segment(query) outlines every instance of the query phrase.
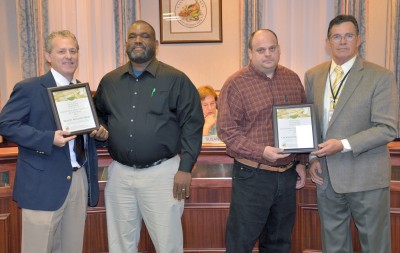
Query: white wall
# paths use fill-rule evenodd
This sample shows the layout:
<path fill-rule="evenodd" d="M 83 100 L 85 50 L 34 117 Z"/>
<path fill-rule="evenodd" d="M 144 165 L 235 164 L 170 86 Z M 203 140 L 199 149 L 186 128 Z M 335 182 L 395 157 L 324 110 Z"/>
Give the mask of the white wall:
<path fill-rule="evenodd" d="M 205 85 L 212 85 L 215 89 L 220 89 L 227 78 L 240 68 L 240 36 L 239 32 L 240 26 L 239 13 L 239 0 L 222 0 L 223 20 L 222 19 L 223 43 L 191 43 L 169 44 L 159 44 L 158 59 L 186 73 L 196 86 Z M 151 24 L 155 28 L 157 38 L 160 39 L 159 0 L 141 0 L 141 18 Z"/>
<path fill-rule="evenodd" d="M 108 72 L 116 68 L 115 51 L 114 21 L 113 2 L 109 0 L 59 0 L 55 1 L 49 1 L 48 6 L 48 12 L 49 32 L 66 29 L 74 33 L 77 38 L 80 47 L 79 64 L 75 76 L 82 82 L 88 82 L 92 91 L 96 90 L 101 79 Z"/>
<path fill-rule="evenodd" d="M 386 39 L 390 37 L 387 36 L 387 18 L 388 4 L 388 0 L 381 0 L 377 1 L 368 1 L 367 25 L 369 28 L 366 35 L 366 52 L 365 58 L 369 61 L 373 62 L 382 66 L 385 66 L 386 62 L 385 54 L 386 48 Z"/>
<path fill-rule="evenodd" d="M 304 78 L 304 73 L 309 69 L 314 66 L 330 59 L 325 42 L 327 29 L 330 21 L 334 16 L 334 1 L 306 0 L 264 0 L 265 4 L 263 12 L 264 20 L 263 28 L 267 28 L 272 30 L 277 34 L 281 50 L 280 64 L 289 68 L 296 72 L 302 81 Z"/>
<path fill-rule="evenodd" d="M 240 21 L 239 0 L 222 0 L 223 25 L 223 43 L 204 43 L 160 44 L 158 58 L 163 61 L 185 72 L 192 80 L 196 86 L 207 84 L 212 85 L 215 89 L 220 89 L 227 78 L 229 76 L 240 68 Z M 303 7 L 294 8 L 295 3 L 288 0 L 289 5 L 285 9 L 279 8 L 275 11 L 269 12 L 265 10 L 266 27 L 276 30 L 282 47 L 281 63 L 296 71 L 302 80 L 304 70 L 323 60 L 312 56 L 313 50 L 322 50 L 326 32 L 327 24 L 324 20 L 333 12 L 332 0 L 325 0 L 325 8 L 321 6 L 320 0 L 303 0 Z M 0 33 L 4 35 L 0 41 L 0 108 L 4 105 L 15 83 L 22 79 L 19 60 L 18 49 L 16 1 L 0 1 Z M 369 1 L 367 24 L 370 28 L 370 33 L 367 34 L 367 59 L 381 65 L 385 66 L 386 30 L 386 21 L 388 0 Z M 141 18 L 147 21 L 153 25 L 159 38 L 160 23 L 159 18 L 159 0 L 141 0 Z M 307 26 L 307 22 L 312 22 L 314 19 L 319 31 L 324 33 L 322 37 L 316 37 L 316 31 Z M 277 14 L 279 22 L 271 27 L 268 19 Z M 289 26 L 289 30 L 281 27 L 281 22 L 295 22 Z M 103 37 L 112 41 L 112 36 L 102 29 Z M 293 16 L 291 21 L 282 19 L 283 13 Z M 299 12 L 308 15 L 305 19 L 301 19 Z M 101 49 L 109 51 L 108 46 L 98 49 L 102 55 Z M 108 71 L 103 69 L 103 73 L 96 73 L 100 77 Z M 275 5 L 283 1 L 271 0 Z M 83 51 L 81 57 L 88 54 Z"/>

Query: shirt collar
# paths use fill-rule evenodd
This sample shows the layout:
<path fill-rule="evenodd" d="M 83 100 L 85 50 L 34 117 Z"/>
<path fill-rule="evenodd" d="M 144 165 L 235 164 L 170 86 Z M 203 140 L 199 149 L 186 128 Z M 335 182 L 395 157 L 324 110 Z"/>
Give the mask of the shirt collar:
<path fill-rule="evenodd" d="M 277 74 L 279 74 L 280 70 L 280 66 L 278 64 L 276 67 L 273 75 L 272 78 L 266 77 L 268 76 L 264 73 L 258 70 L 250 63 L 249 65 L 249 69 L 259 76 L 263 78 L 274 79 Z"/>
<path fill-rule="evenodd" d="M 69 82 L 65 77 L 55 70 L 56 69 L 51 68 L 50 70 L 56 82 L 57 86 L 65 86 L 70 84 L 70 80 Z M 76 79 L 74 76 L 71 82 L 75 84 L 77 83 Z"/>
<path fill-rule="evenodd" d="M 357 55 L 355 55 L 355 56 L 345 63 L 341 65 L 343 72 L 343 73 L 347 73 L 351 69 L 354 64 L 355 61 L 357 57 Z M 330 74 L 332 74 L 337 65 L 334 61 L 333 58 L 331 62 Z"/>
<path fill-rule="evenodd" d="M 156 76 L 156 72 L 159 64 L 159 61 L 155 58 L 154 58 L 145 69 L 143 72 L 149 72 L 151 75 Z M 132 66 L 129 61 L 125 66 L 124 70 L 124 73 L 128 73 L 135 77 Z"/>

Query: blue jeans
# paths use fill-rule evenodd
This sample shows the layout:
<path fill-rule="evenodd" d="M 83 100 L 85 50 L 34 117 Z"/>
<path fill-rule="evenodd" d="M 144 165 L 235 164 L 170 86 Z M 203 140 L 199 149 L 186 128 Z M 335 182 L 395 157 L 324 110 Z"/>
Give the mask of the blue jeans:
<path fill-rule="evenodd" d="M 230 210 L 227 222 L 226 235 L 226 253 L 244 253 L 251 252 L 258 238 L 259 241 L 259 253 L 271 253 L 290 252 L 291 233 L 294 225 L 296 212 L 296 191 L 295 187 L 297 179 L 297 172 L 292 168 L 282 173 L 263 170 L 247 166 L 235 161 L 233 166 L 232 183 L 232 190 Z"/>

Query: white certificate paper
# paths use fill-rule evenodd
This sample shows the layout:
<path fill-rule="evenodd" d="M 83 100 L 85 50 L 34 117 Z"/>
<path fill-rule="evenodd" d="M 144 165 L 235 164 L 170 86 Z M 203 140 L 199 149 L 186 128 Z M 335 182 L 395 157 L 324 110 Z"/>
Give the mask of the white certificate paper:
<path fill-rule="evenodd" d="M 88 98 L 86 91 L 84 87 L 78 88 L 69 92 L 64 91 L 54 92 L 55 99 L 55 103 L 60 117 L 60 121 L 62 129 L 68 131 L 73 132 L 78 131 L 82 129 L 92 128 L 96 126 L 94 119 L 91 115 L 92 113 Z"/>
<path fill-rule="evenodd" d="M 276 147 L 284 149 L 286 153 L 291 153 L 309 152 L 316 149 L 315 125 L 312 105 L 291 105 L 289 106 L 278 106 L 274 107 L 274 128 Z"/>
<path fill-rule="evenodd" d="M 87 84 L 82 84 L 72 85 L 54 88 L 50 88 L 48 92 L 52 103 L 52 107 L 58 129 L 68 131 L 74 134 L 86 133 L 98 128 L 98 123 L 92 100 L 90 95 L 90 91 Z"/>

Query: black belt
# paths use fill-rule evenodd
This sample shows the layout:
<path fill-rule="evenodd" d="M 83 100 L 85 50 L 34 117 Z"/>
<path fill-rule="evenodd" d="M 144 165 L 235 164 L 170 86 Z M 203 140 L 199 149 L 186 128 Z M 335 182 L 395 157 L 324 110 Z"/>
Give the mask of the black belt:
<path fill-rule="evenodd" d="M 150 164 L 144 164 L 146 165 L 138 164 L 134 164 L 130 166 L 136 169 L 140 169 L 152 167 L 160 164 L 163 162 L 168 160 L 174 156 L 172 156 L 168 158 L 163 158 Z"/>
<path fill-rule="evenodd" d="M 80 169 L 82 167 L 72 167 L 72 171 L 74 172 Z"/>

